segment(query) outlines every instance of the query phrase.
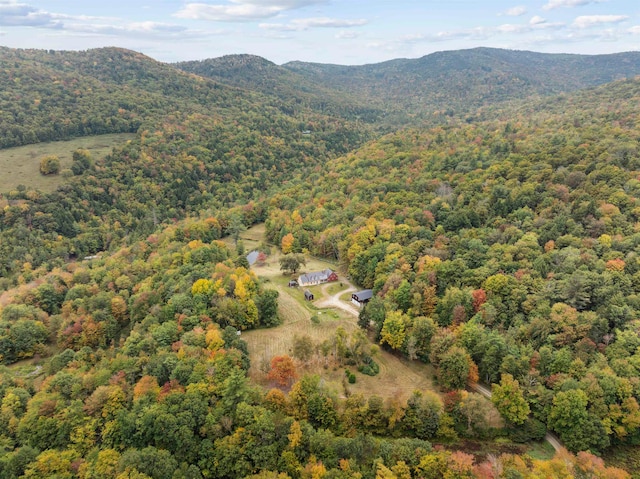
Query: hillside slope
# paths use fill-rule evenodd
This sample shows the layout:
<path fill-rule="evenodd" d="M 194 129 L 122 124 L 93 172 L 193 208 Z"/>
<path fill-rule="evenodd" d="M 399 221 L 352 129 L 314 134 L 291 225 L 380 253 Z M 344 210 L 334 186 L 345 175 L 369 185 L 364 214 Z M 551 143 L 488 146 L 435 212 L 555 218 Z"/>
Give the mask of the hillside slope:
<path fill-rule="evenodd" d="M 0 148 L 102 133 L 135 132 L 142 126 L 156 124 L 168 115 L 199 113 L 225 121 L 233 121 L 236 116 L 254 113 L 256 117 L 272 117 L 275 124 L 283 117 L 306 123 L 294 126 L 298 130 L 314 129 L 307 123 L 324 122 L 329 116 L 302 108 L 294 110 L 276 97 L 231 87 L 193 75 L 188 74 L 136 52 L 117 48 L 103 48 L 77 52 L 12 49 L 1 47 L 0 55 Z M 303 120 L 301 113 L 308 113 Z"/>
<path fill-rule="evenodd" d="M 286 233 L 295 247 L 339 261 L 354 281 L 377 295 L 365 309 L 362 324 L 371 328 L 382 345 L 431 362 L 437 367 L 441 386 L 454 390 L 477 378 L 489 384 L 518 380 L 524 398 L 521 409 L 557 433 L 569 450 L 602 450 L 619 443 L 635 444 L 640 435 L 640 428 L 622 417 L 640 419 L 639 342 L 640 293 L 639 226 L 640 216 L 640 83 L 639 79 L 616 82 L 594 89 L 533 102 L 501 112 L 504 118 L 423 130 L 410 129 L 391 134 L 329 164 L 312 189 L 287 189 L 274 198 L 266 227 L 268 239 L 278 244 Z M 424 317 L 437 324 L 426 341 Z M 613 383 L 620 396 L 605 393 Z"/>
<path fill-rule="evenodd" d="M 359 95 L 357 91 L 341 92 L 332 87 L 322 85 L 315 79 L 295 72 L 254 55 L 228 55 L 218 58 L 208 59 L 200 61 L 182 62 L 175 64 L 176 68 L 230 85 L 275 96 L 287 104 L 293 109 L 304 107 L 320 112 L 371 123 L 381 121 L 382 110 L 373 108 L 367 98 Z"/>
<path fill-rule="evenodd" d="M 374 123 L 381 130 L 419 122 L 444 124 L 451 115 L 465 115 L 480 107 L 521 100 L 531 96 L 541 96 L 573 91 L 606 83 L 640 74 L 640 53 L 632 52 L 609 55 L 591 55 L 548 54 L 487 48 L 477 49 L 439 52 L 416 59 L 398 59 L 376 64 L 354 66 L 308 63 L 296 61 L 279 66 L 263 58 L 251 55 L 232 55 L 198 61 L 176 63 L 179 69 L 216 80 L 223 83 L 275 96 L 293 105 L 306 105 L 313 109 Z"/>
<path fill-rule="evenodd" d="M 314 170 L 329 159 L 348 152 L 369 138 L 369 130 L 354 122 L 302 108 L 294 111 L 277 98 L 220 84 L 208 79 L 186 73 L 131 51 L 108 48 L 83 52 L 56 52 L 4 49 L 2 76 L 0 138 L 4 146 L 115 131 L 135 131 L 139 137 L 104 158 L 93 158 L 84 165 L 77 165 L 76 172 L 58 191 L 46 195 L 24 189 L 0 193 L 0 275 L 8 275 L 18 270 L 25 261 L 36 267 L 49 259 L 56 262 L 106 249 L 125 237 L 149 234 L 161 223 L 215 208 L 228 207 L 264 198 L 268 191 Z M 249 223 L 257 218 L 242 218 Z"/>

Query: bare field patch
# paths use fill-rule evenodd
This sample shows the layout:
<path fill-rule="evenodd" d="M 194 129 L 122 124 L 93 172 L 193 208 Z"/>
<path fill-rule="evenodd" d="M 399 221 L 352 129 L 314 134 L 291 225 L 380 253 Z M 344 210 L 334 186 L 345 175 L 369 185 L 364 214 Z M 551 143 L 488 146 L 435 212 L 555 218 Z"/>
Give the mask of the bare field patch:
<path fill-rule="evenodd" d="M 122 133 L 124 134 L 111 134 L 77 138 L 69 140 L 33 144 L 0 150 L 0 192 L 6 192 L 16 189 L 18 185 L 23 185 L 29 188 L 36 189 L 46 193 L 53 191 L 66 180 L 60 174 L 56 175 L 44 176 L 40 174 L 39 169 L 40 160 L 43 156 L 52 155 L 58 156 L 61 164 L 61 170 L 71 168 L 73 152 L 78 149 L 88 149 L 95 160 L 111 152 L 113 147 L 135 138 L 135 134 Z"/>

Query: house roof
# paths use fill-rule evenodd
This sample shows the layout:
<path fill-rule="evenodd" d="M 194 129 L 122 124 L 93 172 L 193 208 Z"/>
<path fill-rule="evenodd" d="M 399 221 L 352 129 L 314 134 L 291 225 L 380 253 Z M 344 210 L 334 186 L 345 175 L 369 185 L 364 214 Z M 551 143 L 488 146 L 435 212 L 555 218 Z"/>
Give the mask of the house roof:
<path fill-rule="evenodd" d="M 312 283 L 317 282 L 327 281 L 329 277 L 333 272 L 330 268 L 322 271 L 317 272 L 313 272 L 300 275 L 298 280 L 302 284 Z"/>
<path fill-rule="evenodd" d="M 352 294 L 352 298 L 353 298 L 360 302 L 366 301 L 371 299 L 373 295 L 373 291 L 370 289 L 366 289 L 368 290 L 363 290 Z"/>
<path fill-rule="evenodd" d="M 258 250 L 253 250 L 255 251 L 251 251 L 248 255 L 247 253 L 246 258 L 250 266 L 252 266 L 257 260 L 260 253 Z"/>

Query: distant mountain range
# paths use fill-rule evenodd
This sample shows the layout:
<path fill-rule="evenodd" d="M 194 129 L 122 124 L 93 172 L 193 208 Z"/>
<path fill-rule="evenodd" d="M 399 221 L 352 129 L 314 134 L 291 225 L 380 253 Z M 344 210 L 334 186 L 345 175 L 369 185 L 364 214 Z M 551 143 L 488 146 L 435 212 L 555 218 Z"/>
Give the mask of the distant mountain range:
<path fill-rule="evenodd" d="M 417 118 L 427 118 L 436 113 L 455 114 L 495 103 L 577 90 L 640 74 L 640 51 L 605 55 L 549 54 L 488 48 L 475 49 L 434 53 L 418 59 L 398 59 L 376 64 L 351 66 L 298 62 L 292 62 L 279 66 L 262 58 L 248 55 L 232 55 L 214 59 L 175 64 L 180 69 L 239 87 L 254 89 L 269 94 L 306 99 L 311 104 L 317 104 L 322 98 L 326 104 L 345 101 L 337 95 L 347 96 L 347 104 L 341 103 L 344 108 L 366 104 L 372 112 L 381 112 L 404 124 Z"/>
<path fill-rule="evenodd" d="M 103 48 L 77 52 L 0 48 L 0 148 L 102 133 L 138 131 L 142 125 L 176 111 L 209 114 L 230 117 L 237 116 L 234 111 L 276 111 L 299 122 L 302 132 L 318 121 L 348 121 L 366 137 L 369 131 L 387 132 L 406 125 L 447 123 L 451 117 L 477 118 L 478 108 L 494 107 L 503 103 L 577 90 L 640 74 L 640 52 L 598 55 L 547 54 L 484 48 L 436 53 L 417 59 L 399 59 L 371 65 L 351 66 L 294 62 L 279 66 L 263 58 L 250 55 L 237 55 L 172 65 L 159 62 L 140 53 L 118 48 Z"/>

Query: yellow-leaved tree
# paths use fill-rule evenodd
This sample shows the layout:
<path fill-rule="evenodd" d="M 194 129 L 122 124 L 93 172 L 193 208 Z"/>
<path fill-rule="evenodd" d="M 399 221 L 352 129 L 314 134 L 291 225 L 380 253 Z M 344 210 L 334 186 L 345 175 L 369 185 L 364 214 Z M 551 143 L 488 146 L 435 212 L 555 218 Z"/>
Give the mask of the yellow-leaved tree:
<path fill-rule="evenodd" d="M 286 254 L 291 253 L 293 248 L 294 241 L 295 241 L 294 237 L 292 233 L 289 233 L 283 237 L 281 243 L 281 248 L 283 253 Z"/>

